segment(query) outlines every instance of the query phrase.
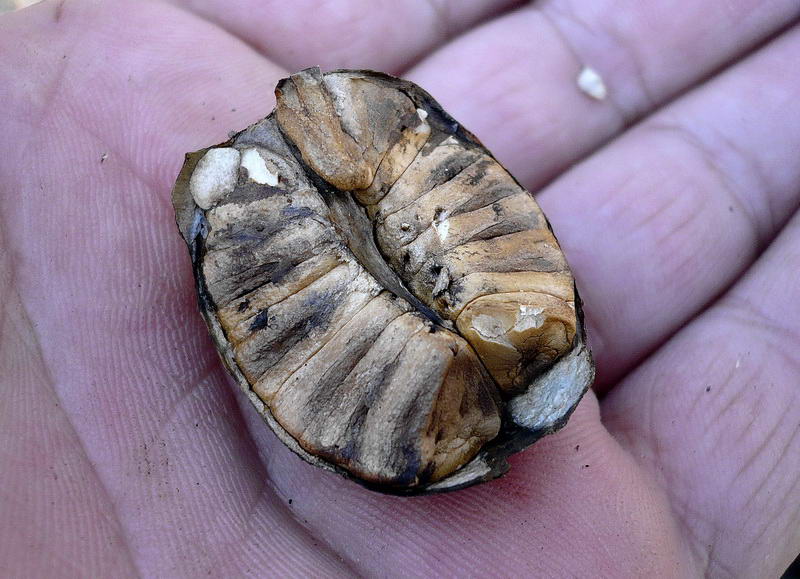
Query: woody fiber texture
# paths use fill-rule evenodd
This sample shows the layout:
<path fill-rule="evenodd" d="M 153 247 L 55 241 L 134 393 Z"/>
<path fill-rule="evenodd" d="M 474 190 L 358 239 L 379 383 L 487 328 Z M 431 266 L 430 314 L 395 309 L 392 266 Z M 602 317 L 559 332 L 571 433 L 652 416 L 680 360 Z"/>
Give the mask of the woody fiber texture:
<path fill-rule="evenodd" d="M 373 72 L 308 69 L 281 81 L 277 88 L 275 112 L 221 145 L 189 154 L 173 193 L 178 225 L 192 255 L 201 309 L 226 365 L 279 438 L 309 462 L 341 473 L 377 490 L 402 494 L 418 494 L 459 488 L 498 476 L 508 469 L 505 457 L 563 425 L 593 378 L 593 367 L 584 340 L 580 303 L 569 268 L 547 221 L 535 201 L 471 134 L 445 113 L 429 95 L 411 83 Z"/>

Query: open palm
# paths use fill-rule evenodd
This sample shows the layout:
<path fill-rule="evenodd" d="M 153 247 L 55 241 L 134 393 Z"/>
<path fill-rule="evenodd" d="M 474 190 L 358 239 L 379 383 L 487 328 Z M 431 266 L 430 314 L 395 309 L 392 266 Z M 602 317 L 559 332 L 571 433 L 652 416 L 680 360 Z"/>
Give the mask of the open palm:
<path fill-rule="evenodd" d="M 706 0 L 702 2 L 549 0 L 522 6 L 508 0 L 178 1 L 174 2 L 61 0 L 0 17 L 0 323 L 0 573 L 4 576 L 492 576 L 605 577 L 776 576 L 800 549 L 800 213 L 800 51 L 797 0 Z M 307 465 L 284 448 L 230 385 L 196 309 L 189 257 L 175 227 L 168 194 L 185 153 L 219 141 L 272 110 L 274 84 L 289 71 L 316 64 L 328 68 L 372 68 L 403 75 L 423 86 L 487 145 L 540 200 L 568 256 L 586 303 L 590 337 L 598 364 L 598 383 L 564 430 L 516 456 L 505 479 L 435 498 L 400 498 L 378 495 Z M 574 78 L 586 63 L 603 73 L 610 97 L 598 103 L 577 90 Z"/>

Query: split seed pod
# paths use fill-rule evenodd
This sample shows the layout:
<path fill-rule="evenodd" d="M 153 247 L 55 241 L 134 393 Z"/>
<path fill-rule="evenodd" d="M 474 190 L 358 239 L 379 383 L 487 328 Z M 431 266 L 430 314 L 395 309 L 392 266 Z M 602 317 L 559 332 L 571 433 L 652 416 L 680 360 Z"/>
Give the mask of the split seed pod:
<path fill-rule="evenodd" d="M 375 72 L 342 70 L 324 74 L 312 67 L 281 81 L 276 89 L 277 105 L 273 113 L 220 145 L 189 154 L 172 193 L 179 229 L 190 250 L 201 310 L 225 365 L 279 439 L 309 463 L 343 474 L 373 489 L 396 494 L 423 494 L 460 488 L 500 476 L 508 469 L 506 458 L 563 425 L 592 381 L 595 372 L 585 341 L 580 301 L 569 268 L 546 219 L 535 201 L 471 134 L 450 117 L 431 96 L 412 83 Z"/>

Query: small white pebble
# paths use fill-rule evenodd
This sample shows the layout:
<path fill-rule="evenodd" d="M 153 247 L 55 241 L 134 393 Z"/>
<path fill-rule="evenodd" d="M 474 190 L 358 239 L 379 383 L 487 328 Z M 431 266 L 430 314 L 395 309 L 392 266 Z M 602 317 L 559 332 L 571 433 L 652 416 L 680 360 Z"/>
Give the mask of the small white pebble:
<path fill-rule="evenodd" d="M 234 148 L 215 148 L 208 151 L 198 163 L 190 179 L 189 187 L 196 204 L 203 209 L 208 209 L 226 194 L 232 192 L 236 185 L 240 160 L 240 153 Z"/>
<path fill-rule="evenodd" d="M 241 166 L 247 169 L 249 178 L 259 184 L 266 184 L 274 187 L 278 185 L 278 176 L 272 173 L 268 168 L 264 159 L 255 148 L 248 148 L 243 151 L 241 159 Z"/>
<path fill-rule="evenodd" d="M 421 120 L 425 120 L 428 116 L 428 112 L 423 109 L 417 107 L 416 111 L 418 115 Z"/>
<path fill-rule="evenodd" d="M 411 227 L 409 223 L 406 223 L 404 222 L 400 224 L 400 227 L 401 231 L 406 231 L 410 230 Z"/>
<path fill-rule="evenodd" d="M 582 69 L 577 78 L 577 83 L 580 90 L 592 98 L 598 100 L 604 100 L 608 93 L 607 88 L 602 78 L 598 72 L 592 68 L 587 66 Z"/>

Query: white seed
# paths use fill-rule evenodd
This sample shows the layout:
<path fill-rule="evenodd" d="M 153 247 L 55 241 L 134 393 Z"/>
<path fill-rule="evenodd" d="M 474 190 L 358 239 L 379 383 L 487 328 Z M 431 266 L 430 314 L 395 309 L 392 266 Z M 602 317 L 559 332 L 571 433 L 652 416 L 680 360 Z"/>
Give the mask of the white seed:
<path fill-rule="evenodd" d="M 241 159 L 241 166 L 247 170 L 249 178 L 255 182 L 261 184 L 266 184 L 274 187 L 278 185 L 278 176 L 269 170 L 264 159 L 255 148 L 248 148 L 243 151 Z"/>
<path fill-rule="evenodd" d="M 580 90 L 592 98 L 598 100 L 604 100 L 608 93 L 607 88 L 601 76 L 597 71 L 590 67 L 586 66 L 580 72 L 577 79 L 577 83 Z"/>
<path fill-rule="evenodd" d="M 221 198 L 235 188 L 237 182 L 240 153 L 234 148 L 215 148 L 208 151 L 198 163 L 190 179 L 189 187 L 196 204 L 203 209 L 208 209 Z"/>

